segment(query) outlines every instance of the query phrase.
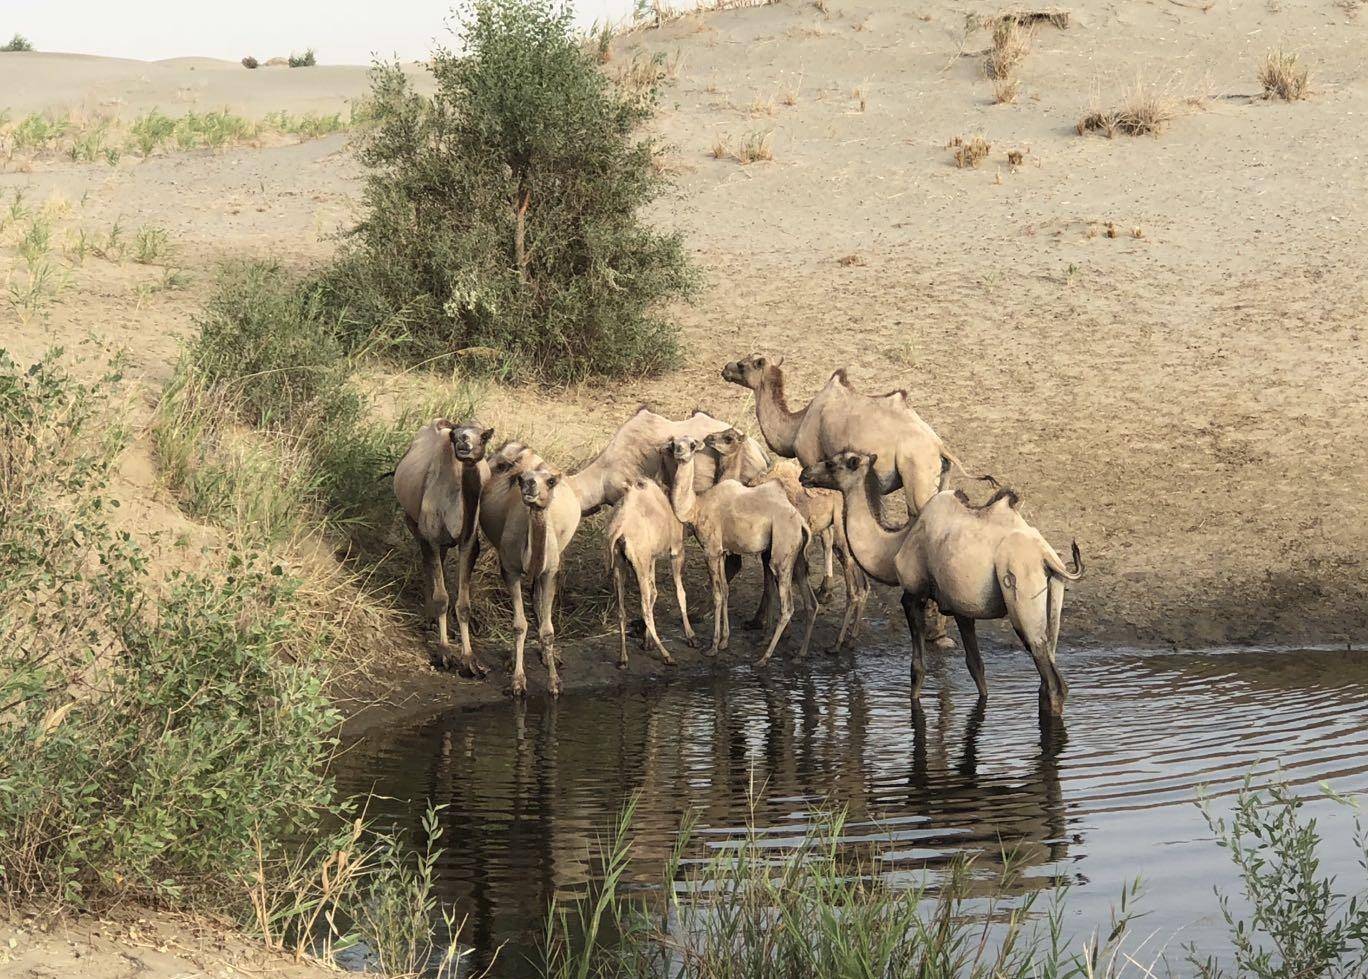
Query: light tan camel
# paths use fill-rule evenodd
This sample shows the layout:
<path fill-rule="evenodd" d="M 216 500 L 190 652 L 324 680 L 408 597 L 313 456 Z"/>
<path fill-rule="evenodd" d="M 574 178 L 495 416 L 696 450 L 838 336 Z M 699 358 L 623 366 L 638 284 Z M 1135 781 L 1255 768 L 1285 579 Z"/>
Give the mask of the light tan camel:
<path fill-rule="evenodd" d="M 617 502 L 626 487 L 640 477 L 659 477 L 661 465 L 660 447 L 671 438 L 688 434 L 700 442 L 709 433 L 730 428 L 729 424 L 698 410 L 686 419 L 672 420 L 642 407 L 613 434 L 605 446 L 587 466 L 568 477 L 569 484 L 580 501 L 585 515 Z M 700 456 L 695 467 L 695 488 L 699 493 L 715 482 L 714 462 Z M 748 473 L 757 474 L 767 468 L 768 462 L 759 446 L 752 446 L 748 453 Z"/>
<path fill-rule="evenodd" d="M 790 410 L 785 394 L 782 356 L 755 353 L 722 367 L 722 378 L 754 391 L 757 419 L 768 446 L 778 455 L 795 458 L 806 468 L 842 450 L 874 453 L 882 494 L 903 490 L 909 514 L 914 516 L 938 490 L 943 458 L 965 471 L 959 459 L 950 453 L 934 430 L 914 409 L 905 390 L 897 390 L 875 397 L 854 391 L 844 369 L 836 370 L 804 409 Z M 942 617 L 932 612 L 932 641 L 940 647 L 954 644 L 945 634 Z"/>
<path fill-rule="evenodd" d="M 899 585 L 913 644 L 912 697 L 919 697 L 924 676 L 925 600 L 932 597 L 956 619 L 965 648 L 966 662 L 982 699 L 988 695 L 974 621 L 1007 618 L 1033 659 L 1041 678 L 1040 701 L 1041 712 L 1061 716 L 1067 689 L 1055 661 L 1066 581 L 1080 580 L 1084 570 L 1076 541 L 1072 547 L 1073 569 L 1068 568 L 1044 538 L 1017 513 L 1018 495 L 1002 488 L 982 507 L 972 507 L 962 493 L 940 490 L 902 527 L 889 527 L 883 522 L 881 488 L 874 454 L 845 451 L 804 469 L 801 482 L 808 486 L 840 490 L 844 495 L 846 532 L 855 558 L 870 577 L 883 583 Z"/>
<path fill-rule="evenodd" d="M 833 553 L 839 554 L 846 585 L 846 608 L 834 653 L 843 649 L 848 638 L 853 641 L 858 635 L 860 621 L 869 592 L 868 580 L 848 553 L 841 516 L 843 503 L 840 492 L 802 487 L 799 479 L 801 467 L 789 460 L 779 460 L 764 473 L 748 480 L 741 478 L 739 460 L 745 456 L 741 449 L 752 440 L 736 428 L 706 436 L 705 445 L 719 456 L 719 479 L 736 479 L 750 486 L 773 484 L 782 488 L 787 498 L 803 518 L 814 537 L 823 542 L 826 576 L 817 592 L 818 600 L 824 603 L 830 597 Z M 762 602 L 751 625 L 762 627 L 768 620 L 772 583 L 767 576 Z"/>
<path fill-rule="evenodd" d="M 794 611 L 793 590 L 796 585 L 811 611 L 799 655 L 806 656 L 820 605 L 810 585 L 805 550 L 812 535 L 798 512 L 788 501 L 781 488 L 773 484 L 750 488 L 734 480 L 722 480 L 701 494 L 694 490 L 695 457 L 701 443 L 688 435 L 671 438 L 666 447 L 676 463 L 669 493 L 673 509 L 680 521 L 692 526 L 705 552 L 714 600 L 714 634 L 709 656 L 727 648 L 729 641 L 727 555 L 764 554 L 767 570 L 776 583 L 780 612 L 773 635 L 758 664 L 767 665 Z"/>
<path fill-rule="evenodd" d="M 404 513 L 405 522 L 417 542 L 422 558 L 428 600 L 428 615 L 436 620 L 438 639 L 437 665 L 444 668 L 452 665 L 448 631 L 449 597 L 444 576 L 447 552 L 454 547 L 458 553 L 456 568 L 456 615 L 461 641 L 460 671 L 466 676 L 483 676 L 487 671 L 473 652 L 469 634 L 470 578 L 478 550 L 476 523 L 482 491 L 489 470 L 483 459 L 494 429 L 484 429 L 476 423 L 456 424 L 444 419 L 436 419 L 418 431 L 395 470 L 392 486 Z"/>
<path fill-rule="evenodd" d="M 579 525 L 580 504 L 563 476 L 543 462 L 537 454 L 519 443 L 509 443 L 492 456 L 485 507 L 481 508 L 480 526 L 499 556 L 501 573 L 513 607 L 515 644 L 512 692 L 517 697 L 526 693 L 524 650 L 528 625 L 523 602 L 522 583 L 525 578 L 531 582 L 533 602 L 536 609 L 542 661 L 548 672 L 548 690 L 554 698 L 562 692 L 555 649 L 553 614 L 558 575 L 562 558 Z"/>
<path fill-rule="evenodd" d="M 691 648 L 699 644 L 688 617 L 687 598 L 682 577 L 684 562 L 684 529 L 659 483 L 644 476 L 629 484 L 614 510 L 604 541 L 606 563 L 613 576 L 618 612 L 620 648 L 619 667 L 628 666 L 625 580 L 627 567 L 631 567 L 638 583 L 644 627 L 642 647 L 646 648 L 647 640 L 653 642 L 665 665 L 674 665 L 674 660 L 659 638 L 654 621 L 656 593 L 655 573 L 658 556 L 668 553 L 686 641 Z"/>

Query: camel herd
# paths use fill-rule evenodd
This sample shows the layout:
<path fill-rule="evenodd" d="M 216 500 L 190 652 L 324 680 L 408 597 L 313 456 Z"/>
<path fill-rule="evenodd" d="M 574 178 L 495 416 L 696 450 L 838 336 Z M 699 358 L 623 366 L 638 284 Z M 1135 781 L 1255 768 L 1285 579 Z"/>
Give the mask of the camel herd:
<path fill-rule="evenodd" d="M 756 440 L 702 411 L 677 421 L 640 408 L 581 471 L 566 475 L 524 444 L 512 441 L 492 450 L 493 429 L 438 418 L 418 431 L 394 473 L 394 490 L 418 546 L 438 638 L 437 664 L 479 678 L 488 672 L 473 651 L 469 630 L 470 580 L 481 536 L 494 548 L 513 610 L 515 640 L 512 691 L 526 694 L 524 581 L 530 583 L 548 689 L 554 697 L 561 689 L 553 616 L 560 563 L 584 516 L 613 507 L 603 547 L 617 598 L 621 667 L 627 665 L 626 577 L 630 567 L 640 594 L 643 637 L 669 666 L 674 662 L 655 626 L 657 560 L 668 554 L 686 644 L 697 647 L 683 580 L 686 532 L 694 534 L 705 555 L 713 601 L 712 656 L 730 645 L 729 584 L 747 555 L 759 557 L 766 585 L 752 627 L 771 629 L 759 666 L 769 661 L 795 614 L 795 599 L 806 611 L 800 654 L 806 655 L 820 607 L 833 596 L 834 563 L 842 564 L 846 604 L 836 650 L 857 638 L 871 581 L 898 587 L 912 640 L 912 697 L 921 695 L 927 643 L 950 647 L 943 616 L 953 616 L 981 699 L 988 690 L 974 626 L 977 620 L 1008 619 L 1038 668 L 1041 711 L 1060 716 L 1068 689 L 1055 663 L 1065 585 L 1084 573 L 1076 542 L 1070 568 L 1020 513 L 1017 493 L 1000 488 L 981 507 L 948 486 L 952 469 L 969 474 L 899 390 L 875 397 L 857 392 L 842 369 L 799 411 L 788 407 L 781 359 L 758 353 L 723 366 L 722 378 L 754 391 L 757 419 L 765 444 L 782 459 L 773 464 Z M 459 662 L 453 664 L 445 567 L 455 549 L 456 615 L 460 641 Z M 910 518 L 899 526 L 887 521 L 882 497 L 902 489 Z M 814 537 L 823 545 L 822 587 L 812 588 L 806 550 Z"/>

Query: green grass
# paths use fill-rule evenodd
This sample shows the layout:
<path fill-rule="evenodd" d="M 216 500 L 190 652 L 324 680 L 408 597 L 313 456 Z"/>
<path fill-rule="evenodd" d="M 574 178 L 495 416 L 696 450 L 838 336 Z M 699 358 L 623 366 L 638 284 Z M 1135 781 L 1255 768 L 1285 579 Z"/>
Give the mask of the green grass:
<path fill-rule="evenodd" d="M 134 243 L 134 260 L 140 264 L 153 264 L 168 256 L 172 250 L 169 234 L 165 229 L 157 226 L 145 225 L 136 232 Z"/>

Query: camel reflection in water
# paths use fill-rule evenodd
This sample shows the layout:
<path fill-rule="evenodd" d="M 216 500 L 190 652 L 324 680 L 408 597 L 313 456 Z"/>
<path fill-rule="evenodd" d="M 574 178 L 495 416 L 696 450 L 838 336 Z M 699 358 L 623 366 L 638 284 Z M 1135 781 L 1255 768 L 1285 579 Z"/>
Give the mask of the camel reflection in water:
<path fill-rule="evenodd" d="M 692 855 L 701 856 L 743 834 L 748 811 L 775 846 L 793 842 L 823 808 L 846 809 L 846 847 L 852 857 L 882 854 L 881 870 L 906 883 L 930 882 L 957 853 L 974 853 L 974 881 L 997 880 L 1003 846 L 1016 847 L 1025 866 L 1042 867 L 1067 860 L 1069 843 L 1057 761 L 1067 739 L 1057 724 L 1038 731 L 1033 710 L 1028 721 L 973 707 L 972 689 L 954 692 L 945 676 L 935 705 L 910 707 L 906 694 L 879 688 L 877 698 L 859 672 L 796 671 L 741 682 L 724 674 L 704 687 L 669 686 L 620 694 L 504 706 L 438 720 L 405 734 L 401 744 L 358 745 L 348 757 L 348 771 L 370 773 L 375 781 L 346 786 L 389 798 L 372 804 L 372 812 L 388 806 L 413 830 L 426 798 L 443 807 L 442 896 L 469 917 L 462 937 L 484 956 L 505 941 L 520 959 L 534 949 L 551 897 L 576 895 L 597 870 L 596 856 L 625 800 L 638 794 L 632 885 L 654 885 L 686 811 L 699 813 Z M 1018 888 L 1051 886 L 1051 873 L 1024 876 Z M 981 743 L 992 738 L 995 762 L 980 766 Z"/>

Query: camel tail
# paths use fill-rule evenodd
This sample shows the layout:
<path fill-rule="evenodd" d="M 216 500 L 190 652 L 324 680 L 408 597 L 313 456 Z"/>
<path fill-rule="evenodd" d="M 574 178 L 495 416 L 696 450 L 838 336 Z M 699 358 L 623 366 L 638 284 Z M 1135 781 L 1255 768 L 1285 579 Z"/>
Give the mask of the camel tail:
<path fill-rule="evenodd" d="M 967 478 L 987 482 L 995 489 L 1001 485 L 991 474 L 976 474 L 970 471 L 960 459 L 942 446 L 941 451 L 941 473 L 939 490 L 944 491 L 948 489 L 950 469 L 956 468 Z"/>
<path fill-rule="evenodd" d="M 605 570 L 611 572 L 615 564 L 620 559 L 625 561 L 627 557 L 625 539 L 620 532 L 614 531 L 605 540 L 604 552 L 605 560 Z"/>
<path fill-rule="evenodd" d="M 376 477 L 377 482 L 390 478 L 396 475 L 397 469 L 392 469 L 384 473 L 383 473 Z"/>
<path fill-rule="evenodd" d="M 807 550 L 812 538 L 811 530 L 804 521 L 801 527 L 802 539 L 795 563 L 793 572 L 795 580 L 807 581 L 810 576 L 810 568 L 807 557 Z"/>
<path fill-rule="evenodd" d="M 1053 549 L 1047 546 L 1044 557 L 1046 566 L 1049 572 L 1057 577 L 1070 581 L 1077 581 L 1083 578 L 1085 573 L 1085 568 L 1077 542 L 1074 540 L 1071 545 L 1071 566 L 1066 566 Z"/>

